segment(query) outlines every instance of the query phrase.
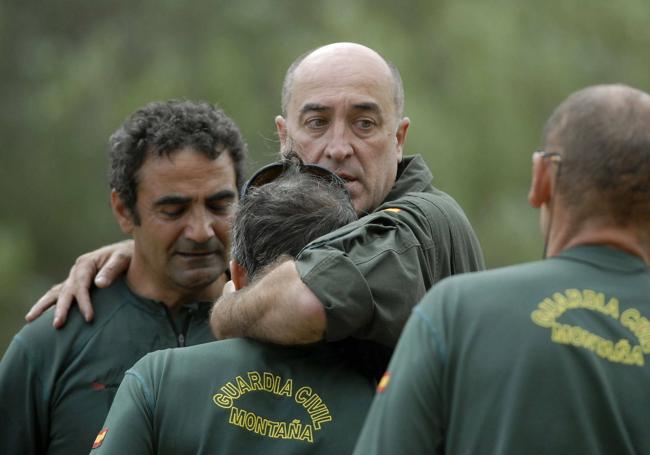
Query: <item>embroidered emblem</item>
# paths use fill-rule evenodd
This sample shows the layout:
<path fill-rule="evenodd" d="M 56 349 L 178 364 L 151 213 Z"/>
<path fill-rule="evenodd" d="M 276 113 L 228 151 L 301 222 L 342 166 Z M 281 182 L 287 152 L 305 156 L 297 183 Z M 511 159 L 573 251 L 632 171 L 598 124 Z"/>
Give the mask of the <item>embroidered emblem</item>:
<path fill-rule="evenodd" d="M 98 433 L 92 446 L 92 449 L 99 448 L 102 444 L 105 438 L 108 431 L 108 428 L 104 428 Z"/>
<path fill-rule="evenodd" d="M 102 390 L 106 389 L 106 384 L 100 383 L 96 381 L 93 381 L 91 384 L 91 389 L 94 390 Z"/>
<path fill-rule="evenodd" d="M 599 357 L 612 362 L 627 365 L 643 366 L 645 362 L 644 356 L 650 353 L 650 320 L 643 315 L 635 308 L 629 308 L 621 312 L 619 300 L 614 296 L 607 300 L 604 294 L 589 290 L 568 289 L 563 293 L 557 292 L 541 301 L 531 315 L 532 321 L 538 326 L 550 329 L 551 341 L 555 343 L 583 348 L 593 352 Z M 632 341 L 625 338 L 610 340 L 583 328 L 557 321 L 564 313 L 578 309 L 596 312 L 612 319 L 631 332 L 629 337 Z"/>
<path fill-rule="evenodd" d="M 385 372 L 380 381 L 377 387 L 377 393 L 381 393 L 384 392 L 388 385 L 390 381 L 390 374 L 389 372 Z"/>

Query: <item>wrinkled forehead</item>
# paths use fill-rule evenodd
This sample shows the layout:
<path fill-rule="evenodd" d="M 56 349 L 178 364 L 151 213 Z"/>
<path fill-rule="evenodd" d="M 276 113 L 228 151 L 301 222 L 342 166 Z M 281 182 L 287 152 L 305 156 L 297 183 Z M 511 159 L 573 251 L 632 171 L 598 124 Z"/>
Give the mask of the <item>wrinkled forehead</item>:
<path fill-rule="evenodd" d="M 324 55 L 314 54 L 307 57 L 296 69 L 293 79 L 290 101 L 288 107 L 289 115 L 298 113 L 307 104 L 326 104 L 344 101 L 355 103 L 370 102 L 376 103 L 386 114 L 395 112 L 394 93 L 395 89 L 392 74 L 386 63 L 378 56 L 346 53 L 340 54 L 329 53 Z"/>
<path fill-rule="evenodd" d="M 190 147 L 186 147 L 161 156 L 151 153 L 144 161 L 138 172 L 138 178 L 139 186 L 147 185 L 164 186 L 178 190 L 182 188 L 193 189 L 191 188 L 208 185 L 222 187 L 236 187 L 236 174 L 234 164 L 229 152 L 225 150 L 218 155 L 213 157 L 206 153 L 198 151 Z"/>

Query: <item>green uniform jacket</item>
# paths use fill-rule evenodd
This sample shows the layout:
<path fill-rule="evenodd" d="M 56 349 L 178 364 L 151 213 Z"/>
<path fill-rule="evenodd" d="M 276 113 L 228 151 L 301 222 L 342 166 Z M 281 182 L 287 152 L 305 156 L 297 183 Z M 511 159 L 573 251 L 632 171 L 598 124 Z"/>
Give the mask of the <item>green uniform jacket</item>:
<path fill-rule="evenodd" d="M 105 418 L 124 372 L 146 353 L 183 344 L 198 344 L 214 340 L 207 321 L 210 303 L 188 304 L 180 310 L 174 326 L 163 304 L 141 298 L 132 293 L 124 280 L 120 279 L 108 289 L 93 289 L 91 295 L 95 316 L 93 324 L 87 324 L 78 311 L 71 311 L 67 324 L 59 331 L 52 327 L 52 311 L 25 327 L 14 337 L 0 365 L 0 408 L 3 414 L 0 429 L 0 454 L 87 454 Z"/>
<path fill-rule="evenodd" d="M 311 243 L 299 254 L 296 264 L 302 279 L 324 305 L 327 316 L 326 339 L 339 340 L 350 336 L 375 342 L 392 349 L 412 309 L 434 283 L 449 275 L 484 269 L 484 262 L 480 246 L 471 226 L 459 205 L 448 195 L 434 188 L 431 183 L 433 178 L 421 156 L 404 157 L 398 169 L 398 178 L 393 188 L 381 206 L 374 212 Z"/>
<path fill-rule="evenodd" d="M 436 285 L 410 318 L 368 416 L 355 453 L 362 454 L 554 454 L 650 454 L 650 436 L 647 417 L 650 404 L 650 270 L 638 257 L 603 246 L 578 246 L 548 260 L 453 278 Z"/>
<path fill-rule="evenodd" d="M 350 454 L 374 393 L 373 383 L 350 365 L 340 353 L 338 343 L 325 343 L 302 347 L 281 347 L 244 339 L 231 339 L 189 348 L 168 350 L 149 354 L 128 371 L 119 389 L 92 455 L 155 454 Z"/>

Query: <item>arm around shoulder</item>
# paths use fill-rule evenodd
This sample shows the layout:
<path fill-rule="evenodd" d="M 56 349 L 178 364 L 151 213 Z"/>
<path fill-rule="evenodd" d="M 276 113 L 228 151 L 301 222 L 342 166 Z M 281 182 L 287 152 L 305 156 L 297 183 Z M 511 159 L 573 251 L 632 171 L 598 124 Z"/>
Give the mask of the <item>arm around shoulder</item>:
<path fill-rule="evenodd" d="M 238 337 L 247 337 L 282 345 L 307 344 L 323 340 L 326 326 L 326 315 L 322 304 L 313 292 L 302 281 L 293 260 L 287 260 L 276 266 L 262 277 L 241 290 L 221 297 L 212 309 L 211 324 L 213 332 L 218 339 Z"/>

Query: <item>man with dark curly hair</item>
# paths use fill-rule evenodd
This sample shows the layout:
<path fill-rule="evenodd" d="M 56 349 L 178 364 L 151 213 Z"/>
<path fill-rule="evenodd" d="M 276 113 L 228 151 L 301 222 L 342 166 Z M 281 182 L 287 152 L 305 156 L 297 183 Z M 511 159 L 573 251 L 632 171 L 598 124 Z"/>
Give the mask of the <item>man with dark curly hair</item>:
<path fill-rule="evenodd" d="M 353 340 L 304 346 L 280 346 L 244 338 L 236 338 L 180 349 L 169 349 L 148 354 L 127 371 L 92 452 L 97 455 L 216 453 L 260 454 L 345 454 L 351 452 L 374 392 L 374 382 L 356 355 Z M 230 271 L 235 288 L 242 289 L 261 279 L 269 268 L 297 256 L 306 244 L 356 219 L 356 215 L 343 182 L 324 168 L 283 161 L 265 167 L 256 173 L 246 186 L 233 219 Z"/>
<path fill-rule="evenodd" d="M 75 454 L 88 453 L 108 411 L 124 372 L 145 354 L 160 349 L 214 341 L 208 322 L 208 313 L 213 301 L 219 297 L 227 277 L 231 211 L 242 183 L 246 145 L 236 125 L 220 109 L 203 102 L 170 101 L 152 103 L 134 112 L 110 138 L 109 177 L 113 212 L 122 230 L 134 239 L 134 254 L 127 271 L 111 287 L 91 290 L 91 298 L 97 317 L 95 324 L 86 324 L 80 313 L 72 314 L 64 330 L 52 329 L 52 313 L 25 327 L 15 336 L 0 366 L 0 403 L 4 416 L 0 431 L 0 453 L 20 453 Z"/>

